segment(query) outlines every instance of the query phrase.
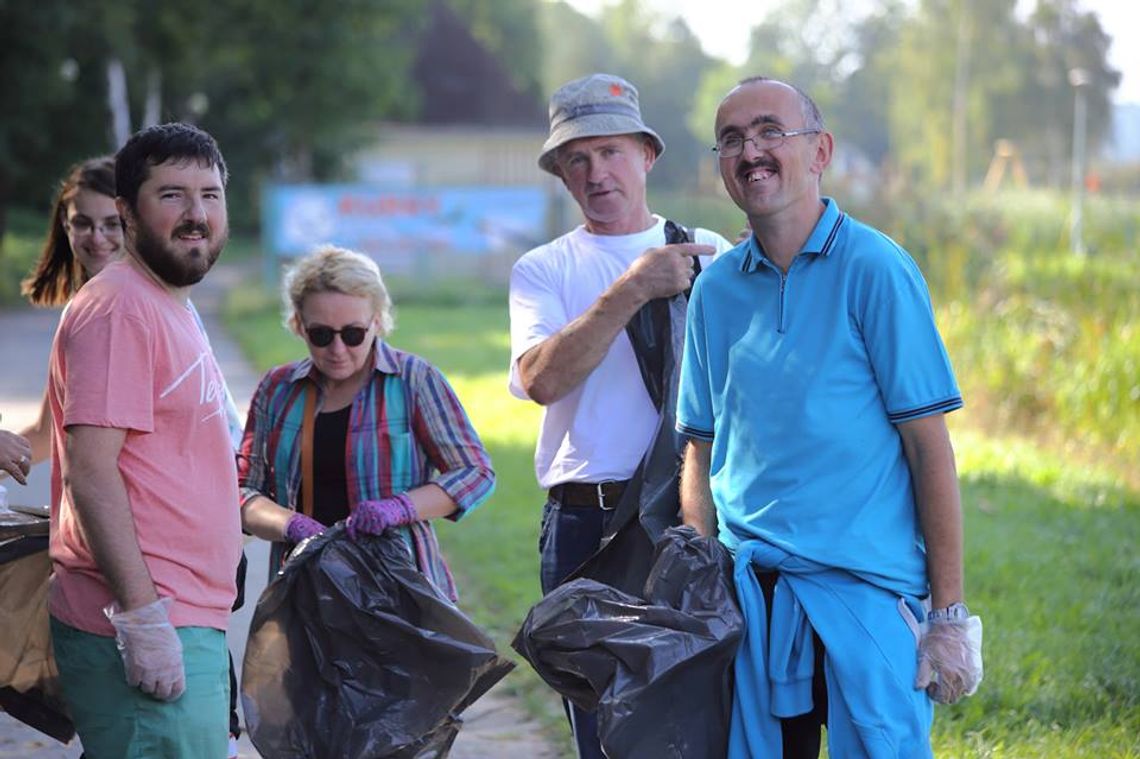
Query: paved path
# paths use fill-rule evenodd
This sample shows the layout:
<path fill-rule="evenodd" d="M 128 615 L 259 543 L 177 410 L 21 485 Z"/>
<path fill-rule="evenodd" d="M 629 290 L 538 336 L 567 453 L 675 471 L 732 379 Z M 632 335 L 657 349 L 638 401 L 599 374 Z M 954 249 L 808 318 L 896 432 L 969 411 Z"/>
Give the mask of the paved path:
<path fill-rule="evenodd" d="M 59 318 L 59 310 L 0 309 L 0 427 L 16 430 L 35 420 L 45 382 L 52 335 Z M 449 756 L 453 759 L 495 759 L 502 758 L 553 759 L 564 755 L 512 697 L 497 686 L 464 713 L 465 724 Z M 255 268 L 220 265 L 194 290 L 193 299 L 207 326 L 215 353 L 239 409 L 244 413 L 259 378 L 220 324 L 219 309 L 225 292 L 261 275 Z M 82 753 L 77 740 L 66 747 L 0 712 L 0 759 L 74 759 Z M 250 537 L 245 547 L 250 566 L 246 586 L 246 605 L 232 616 L 227 638 L 236 664 L 240 669 L 253 608 L 268 579 L 268 543 Z M 10 503 L 48 504 L 50 496 L 50 464 L 46 462 L 34 467 L 26 489 L 9 480 L 4 480 Z M 260 756 L 244 734 L 240 746 L 241 759 L 254 759 Z"/>

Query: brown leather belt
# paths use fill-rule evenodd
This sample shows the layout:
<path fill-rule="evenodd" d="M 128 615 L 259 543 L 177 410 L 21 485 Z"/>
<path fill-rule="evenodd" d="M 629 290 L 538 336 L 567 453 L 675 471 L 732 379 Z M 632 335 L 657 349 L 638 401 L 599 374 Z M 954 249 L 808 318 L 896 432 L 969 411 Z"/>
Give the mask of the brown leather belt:
<path fill-rule="evenodd" d="M 598 483 L 564 483 L 554 486 L 549 491 L 550 498 L 567 507 L 590 508 L 599 508 L 605 510 L 611 510 L 616 507 L 628 483 L 628 479 L 624 481 L 609 481 Z"/>

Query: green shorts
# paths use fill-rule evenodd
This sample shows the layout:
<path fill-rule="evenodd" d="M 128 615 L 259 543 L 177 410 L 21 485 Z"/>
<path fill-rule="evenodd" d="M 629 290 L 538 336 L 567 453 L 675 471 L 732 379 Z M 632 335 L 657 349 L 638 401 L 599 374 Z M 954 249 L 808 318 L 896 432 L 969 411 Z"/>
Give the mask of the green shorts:
<path fill-rule="evenodd" d="M 175 702 L 161 702 L 126 684 L 125 669 L 113 638 L 86 633 L 52 618 L 51 623 L 54 654 L 59 670 L 63 694 L 88 759 L 219 759 L 227 755 L 229 712 L 229 679 L 226 641 L 224 631 L 200 627 L 179 628 L 186 678 L 186 691 Z"/>

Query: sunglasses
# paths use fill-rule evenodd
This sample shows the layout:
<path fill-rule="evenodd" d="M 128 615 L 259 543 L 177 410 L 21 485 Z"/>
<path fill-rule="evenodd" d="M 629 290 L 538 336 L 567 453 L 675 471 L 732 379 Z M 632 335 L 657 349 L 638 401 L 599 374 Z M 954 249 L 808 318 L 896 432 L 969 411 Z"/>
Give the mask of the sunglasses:
<path fill-rule="evenodd" d="M 346 347 L 357 347 L 363 343 L 370 327 L 352 326 L 347 326 L 338 330 L 325 326 L 305 327 L 309 342 L 316 347 L 323 348 L 330 345 L 336 335 L 340 335 L 341 340 Z"/>

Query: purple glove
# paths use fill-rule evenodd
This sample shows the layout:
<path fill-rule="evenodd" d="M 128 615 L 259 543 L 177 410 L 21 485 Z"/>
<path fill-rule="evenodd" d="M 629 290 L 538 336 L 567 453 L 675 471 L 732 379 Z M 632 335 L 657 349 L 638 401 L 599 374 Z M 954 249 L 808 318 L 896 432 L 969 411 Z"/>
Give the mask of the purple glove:
<path fill-rule="evenodd" d="M 405 492 L 395 496 L 377 501 L 361 501 L 346 522 L 346 528 L 351 539 L 356 541 L 360 534 L 379 535 L 390 527 L 405 525 L 419 520 L 419 516 L 411 499 Z"/>
<path fill-rule="evenodd" d="M 946 620 L 929 622 L 919 644 L 919 661 L 915 689 L 925 689 L 932 700 L 942 704 L 952 704 L 963 697 L 975 694 L 983 676 L 983 668 L 981 651 L 982 639 L 982 627 L 980 618 L 975 615 L 963 620 Z"/>
<path fill-rule="evenodd" d="M 323 533 L 326 528 L 322 523 L 298 511 L 290 517 L 285 529 L 285 540 L 295 544 L 315 535 Z"/>

